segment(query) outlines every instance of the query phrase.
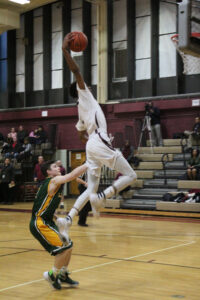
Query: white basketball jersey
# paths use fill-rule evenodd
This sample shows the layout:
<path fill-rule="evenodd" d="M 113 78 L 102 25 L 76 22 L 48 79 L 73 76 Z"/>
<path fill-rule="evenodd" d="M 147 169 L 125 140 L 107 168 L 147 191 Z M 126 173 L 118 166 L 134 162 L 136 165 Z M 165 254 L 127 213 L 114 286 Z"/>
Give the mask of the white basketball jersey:
<path fill-rule="evenodd" d="M 107 125 L 105 117 L 103 112 L 100 106 L 86 85 L 84 90 L 79 88 L 77 83 L 77 89 L 79 98 L 78 99 L 78 112 L 79 120 L 76 125 L 77 130 L 80 131 L 86 130 L 89 136 L 90 136 L 94 133 L 97 128 L 98 132 L 105 133 L 107 134 Z"/>

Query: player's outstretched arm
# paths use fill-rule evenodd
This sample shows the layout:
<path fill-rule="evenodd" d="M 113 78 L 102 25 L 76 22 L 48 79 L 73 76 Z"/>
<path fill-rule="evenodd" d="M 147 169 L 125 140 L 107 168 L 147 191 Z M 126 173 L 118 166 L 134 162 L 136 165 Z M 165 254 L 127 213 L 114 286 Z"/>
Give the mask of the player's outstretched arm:
<path fill-rule="evenodd" d="M 84 165 L 82 165 L 76 168 L 71 172 L 63 176 L 58 176 L 54 177 L 51 181 L 53 184 L 57 186 L 58 185 L 65 184 L 63 183 L 69 182 L 75 179 L 85 172 L 87 169 L 87 167 L 85 163 Z"/>
<path fill-rule="evenodd" d="M 78 85 L 80 89 L 85 89 L 85 84 L 79 68 L 75 61 L 73 59 L 68 50 L 69 48 L 69 44 L 73 39 L 73 33 L 70 33 L 64 38 L 62 48 L 65 59 L 70 70 L 73 72 L 76 79 Z"/>

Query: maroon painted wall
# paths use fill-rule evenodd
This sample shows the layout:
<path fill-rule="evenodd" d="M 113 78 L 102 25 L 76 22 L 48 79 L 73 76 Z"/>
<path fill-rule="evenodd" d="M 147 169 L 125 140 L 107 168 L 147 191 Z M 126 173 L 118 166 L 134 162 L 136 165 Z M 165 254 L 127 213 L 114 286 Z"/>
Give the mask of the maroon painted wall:
<path fill-rule="evenodd" d="M 79 141 L 75 126 L 77 119 L 77 106 L 73 107 L 69 107 L 40 109 L 35 109 L 19 111 L 0 112 L 0 130 L 5 136 L 9 132 L 11 127 L 15 127 L 17 129 L 20 124 L 24 126 L 26 130 L 30 131 L 30 130 L 35 128 L 39 125 L 42 124 L 48 133 L 48 124 L 58 124 L 57 142 L 56 142 L 58 149 L 66 149 L 70 150 L 77 149 L 84 149 L 84 145 Z M 161 122 L 163 137 L 166 138 L 172 138 L 174 133 L 192 129 L 195 116 L 200 115 L 200 106 L 196 107 L 192 107 L 192 99 L 178 99 L 174 100 L 159 100 L 153 101 L 154 105 L 160 108 L 161 112 Z M 134 145 L 137 146 L 141 130 L 141 126 L 144 116 L 144 108 L 145 102 L 131 102 L 103 105 L 103 109 L 107 119 L 108 127 L 108 132 L 114 134 L 117 132 L 125 133 L 125 126 L 133 126 Z M 48 117 L 42 117 L 41 115 L 44 110 L 48 111 Z"/>

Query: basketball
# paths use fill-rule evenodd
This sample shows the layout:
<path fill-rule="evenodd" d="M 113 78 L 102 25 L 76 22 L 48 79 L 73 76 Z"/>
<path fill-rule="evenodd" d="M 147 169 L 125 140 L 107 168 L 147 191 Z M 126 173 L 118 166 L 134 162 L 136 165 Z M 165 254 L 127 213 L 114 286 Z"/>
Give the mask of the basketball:
<path fill-rule="evenodd" d="M 69 46 L 70 50 L 74 51 L 75 52 L 80 52 L 85 50 L 87 46 L 88 42 L 87 36 L 82 32 L 71 32 L 72 35 L 73 33 L 73 40 L 71 41 Z"/>

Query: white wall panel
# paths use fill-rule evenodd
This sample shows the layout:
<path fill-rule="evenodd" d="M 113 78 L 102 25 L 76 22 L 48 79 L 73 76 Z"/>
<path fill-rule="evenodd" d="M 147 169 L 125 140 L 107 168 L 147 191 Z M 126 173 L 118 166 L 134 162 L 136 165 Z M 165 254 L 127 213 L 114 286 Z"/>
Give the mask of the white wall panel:
<path fill-rule="evenodd" d="M 62 32 L 54 32 L 56 33 L 52 33 L 52 70 L 58 69 L 62 69 L 63 59 L 61 47 L 62 47 Z"/>
<path fill-rule="evenodd" d="M 36 9 L 33 11 L 33 13 L 34 17 L 38 17 L 43 15 L 43 8 L 41 7 Z"/>
<path fill-rule="evenodd" d="M 16 38 L 23 38 L 24 36 L 24 18 L 23 14 L 20 18 L 20 28 L 16 30 Z"/>
<path fill-rule="evenodd" d="M 72 0 L 71 3 L 71 8 L 74 9 L 82 7 L 82 0 Z"/>
<path fill-rule="evenodd" d="M 167 3 L 160 2 L 160 6 L 159 23 L 159 32 L 160 34 L 171 33 L 176 32 L 176 5 L 174 5 Z"/>
<path fill-rule="evenodd" d="M 25 76 L 23 75 L 17 75 L 16 78 L 16 92 L 24 92 L 25 90 Z"/>
<path fill-rule="evenodd" d="M 92 85 L 96 85 L 97 83 L 97 65 L 93 66 L 92 66 L 91 70 L 92 74 L 91 73 L 92 76 L 91 81 Z"/>
<path fill-rule="evenodd" d="M 92 3 L 91 12 L 92 15 L 91 20 L 91 25 L 96 25 L 97 23 L 97 5 L 93 4 Z"/>
<path fill-rule="evenodd" d="M 122 0 L 114 2 L 113 3 L 113 42 L 116 41 L 127 40 L 127 14 L 126 9 L 127 5 L 126 4 L 126 0 Z"/>
<path fill-rule="evenodd" d="M 61 31 L 62 31 L 62 6 L 60 2 L 55 2 L 57 3 L 52 4 L 52 32 Z"/>
<path fill-rule="evenodd" d="M 43 54 L 35 54 L 33 58 L 33 68 L 34 72 L 33 77 L 33 89 L 36 90 L 43 90 Z"/>
<path fill-rule="evenodd" d="M 91 61 L 92 65 L 97 64 L 97 28 L 96 26 L 92 26 L 92 32 L 91 41 L 92 45 L 91 46 L 92 50 L 92 54 Z"/>
<path fill-rule="evenodd" d="M 25 70 L 25 52 L 24 41 L 21 39 L 17 39 L 16 42 L 16 74 L 24 74 Z"/>
<path fill-rule="evenodd" d="M 136 59 L 147 58 L 151 56 L 151 44 L 150 39 L 151 21 L 151 17 L 150 16 L 146 17 L 136 18 Z"/>
<path fill-rule="evenodd" d="M 72 10 L 71 13 L 71 31 L 83 31 L 82 22 L 82 9 L 75 9 L 77 10 Z"/>
<path fill-rule="evenodd" d="M 123 41 L 119 42 L 116 42 L 112 44 L 114 50 L 115 49 L 126 49 L 127 47 L 127 41 Z"/>
<path fill-rule="evenodd" d="M 165 36 L 160 36 L 159 41 L 159 73 L 160 77 L 167 77 L 176 76 L 176 49 L 171 41 L 170 36 L 172 35 L 163 35 Z"/>
<path fill-rule="evenodd" d="M 62 70 L 58 70 L 56 71 L 52 71 L 52 89 L 61 88 L 63 87 L 63 72 Z"/>
<path fill-rule="evenodd" d="M 38 17 L 34 18 L 34 38 L 33 51 L 36 55 L 36 53 L 40 53 L 43 52 L 43 30 L 42 17 Z"/>
<path fill-rule="evenodd" d="M 144 59 L 142 60 L 137 60 L 136 63 L 136 80 L 150 79 L 151 77 L 151 59 Z"/>
<path fill-rule="evenodd" d="M 151 14 L 150 5 L 150 0 L 136 0 L 136 17 L 149 15 Z"/>

